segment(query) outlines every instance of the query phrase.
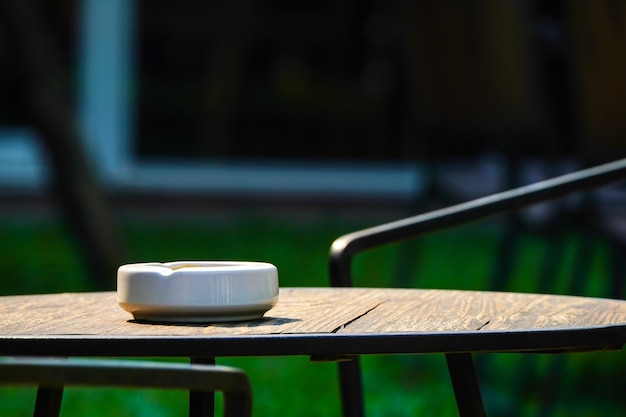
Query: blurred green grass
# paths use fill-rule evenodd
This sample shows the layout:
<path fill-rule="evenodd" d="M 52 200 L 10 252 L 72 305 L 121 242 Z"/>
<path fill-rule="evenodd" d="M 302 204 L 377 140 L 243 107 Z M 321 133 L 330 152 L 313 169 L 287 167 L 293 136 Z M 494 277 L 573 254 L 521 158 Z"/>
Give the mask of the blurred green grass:
<path fill-rule="evenodd" d="M 256 216 L 176 221 L 125 221 L 122 225 L 123 236 L 129 248 L 129 262 L 205 259 L 258 260 L 272 262 L 278 267 L 281 286 L 328 286 L 326 257 L 332 240 L 343 234 L 373 224 L 372 220 L 312 216 L 290 217 Z M 491 416 L 537 416 L 544 409 L 552 410 L 552 416 L 626 416 L 626 405 L 622 400 L 624 384 L 621 377 L 626 367 L 626 354 L 619 351 L 560 356 L 546 355 L 481 355 L 477 360 L 489 359 L 480 369 L 483 392 L 487 409 Z M 492 272 L 495 253 L 499 244 L 497 223 L 483 223 L 427 236 L 415 242 L 388 246 L 359 255 L 354 262 L 355 283 L 362 286 L 387 286 L 390 276 L 414 275 L 415 269 L 419 278 L 410 285 L 432 288 L 484 289 Z M 0 220 L 0 293 L 4 295 L 72 291 L 90 291 L 92 287 L 71 236 L 60 224 L 50 219 Z M 367 410 L 369 416 L 457 415 L 444 358 L 440 355 L 374 356 L 362 358 Z M 272 357 L 268 358 L 218 358 L 218 363 L 241 367 L 251 375 L 254 393 L 254 412 L 256 416 L 328 416 L 339 415 L 339 397 L 335 363 L 311 363 L 307 357 Z M 62 416 L 186 416 L 187 396 L 183 392 L 68 389 L 64 398 Z M 523 237 L 510 290 L 533 291 L 547 244 L 541 237 L 526 232 Z M 607 293 L 609 270 L 606 242 L 597 237 L 594 242 L 591 272 L 585 292 L 589 295 L 601 296 Z M 31 416 L 35 390 L 30 388 L 1 388 L 0 416 Z M 574 247 L 579 236 L 572 234 L 563 240 L 566 255 L 555 276 L 552 291 L 566 293 L 575 259 Z M 547 408 L 542 400 L 543 384 L 556 389 L 555 400 Z M 563 361 L 555 382 L 547 379 L 547 371 Z"/>

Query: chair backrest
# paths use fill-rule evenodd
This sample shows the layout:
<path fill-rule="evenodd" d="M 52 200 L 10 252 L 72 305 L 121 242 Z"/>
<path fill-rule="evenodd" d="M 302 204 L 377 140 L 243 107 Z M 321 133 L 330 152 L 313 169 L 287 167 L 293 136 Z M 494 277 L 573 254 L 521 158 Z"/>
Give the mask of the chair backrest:
<path fill-rule="evenodd" d="M 26 358 L 5 358 L 0 360 L 0 385 L 37 385 L 44 388 L 61 389 L 65 386 L 140 388 L 190 390 L 204 392 L 224 392 L 224 417 L 251 417 L 252 396 L 249 378 L 243 371 L 236 368 L 212 365 L 166 363 L 153 361 L 119 360 L 73 359 L 48 358 L 44 359 Z M 39 396 L 34 415 L 58 416 L 60 409 L 60 400 L 57 405 L 53 402 L 41 404 Z"/>
<path fill-rule="evenodd" d="M 344 235 L 338 238 L 332 243 L 329 256 L 329 274 L 331 286 L 344 287 L 352 286 L 352 276 L 351 267 L 353 256 L 366 250 L 416 238 L 428 234 L 452 228 L 500 214 L 511 212 L 534 204 L 559 198 L 574 193 L 602 187 L 626 178 L 626 158 L 617 161 L 582 170 L 526 186 L 517 188 L 449 207 L 383 224 Z"/>

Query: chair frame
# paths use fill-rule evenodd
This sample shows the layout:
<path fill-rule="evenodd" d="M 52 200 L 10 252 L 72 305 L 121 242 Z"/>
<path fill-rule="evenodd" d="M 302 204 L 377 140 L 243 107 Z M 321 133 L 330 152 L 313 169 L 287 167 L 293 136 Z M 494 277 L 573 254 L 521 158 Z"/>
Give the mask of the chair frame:
<path fill-rule="evenodd" d="M 196 392 L 212 393 L 218 390 L 224 394 L 224 417 L 251 417 L 252 403 L 251 385 L 247 374 L 237 368 L 215 365 L 185 364 L 151 361 L 127 360 L 83 359 L 41 358 L 19 357 L 21 358 L 3 358 L 0 362 L 0 385 L 39 385 L 34 413 L 34 417 L 44 417 L 59 416 L 64 386 L 137 388 L 192 390 Z M 212 415 L 213 410 L 207 410 L 207 414 Z"/>
<path fill-rule="evenodd" d="M 386 245 L 420 237 L 432 233 L 448 229 L 527 207 L 537 203 L 553 200 L 574 193 L 592 190 L 626 179 L 626 158 L 609 163 L 577 171 L 572 173 L 452 206 L 357 231 L 339 237 L 331 245 L 329 257 L 329 274 L 330 282 L 333 287 L 349 287 L 353 285 L 352 269 L 352 260 L 358 253 Z M 446 358 L 459 410 L 461 417 L 472 416 L 484 416 L 485 412 L 482 402 L 476 403 L 474 395 L 465 395 L 469 392 L 480 392 L 472 359 L 470 354 L 447 354 Z M 359 359 L 339 363 L 339 372 L 343 416 L 358 417 L 364 416 L 363 391 Z"/>

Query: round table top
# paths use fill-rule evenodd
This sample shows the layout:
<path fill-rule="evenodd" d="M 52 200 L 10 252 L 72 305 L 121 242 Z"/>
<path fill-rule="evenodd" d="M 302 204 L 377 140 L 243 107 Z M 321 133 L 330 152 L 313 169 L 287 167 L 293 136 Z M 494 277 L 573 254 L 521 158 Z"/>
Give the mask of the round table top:
<path fill-rule="evenodd" d="M 93 356 L 165 356 L 208 357 L 286 355 L 307 355 L 330 360 L 353 355 L 376 354 L 485 352 L 553 352 L 619 349 L 626 341 L 626 301 L 599 298 L 501 292 L 413 289 L 363 288 L 281 288 L 278 304 L 258 320 L 226 323 L 155 324 L 137 321 L 118 306 L 115 292 L 73 293 L 0 297 L 0 355 Z"/>

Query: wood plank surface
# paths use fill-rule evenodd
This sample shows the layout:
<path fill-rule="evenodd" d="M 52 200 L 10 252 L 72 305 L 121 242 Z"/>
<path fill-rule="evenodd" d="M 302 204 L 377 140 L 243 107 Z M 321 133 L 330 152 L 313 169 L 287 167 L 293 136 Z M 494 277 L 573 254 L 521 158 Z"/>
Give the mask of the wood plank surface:
<path fill-rule="evenodd" d="M 425 332 L 492 331 L 525 331 L 574 328 L 588 328 L 617 325 L 626 325 L 626 301 L 579 297 L 531 294 L 442 290 L 405 290 L 388 292 L 389 298 L 369 313 L 341 331 L 356 333 L 381 332 L 408 332 L 412 331 Z"/>
<path fill-rule="evenodd" d="M 626 326 L 626 301 L 578 297 L 508 293 L 438 290 L 338 288 L 283 288 L 280 293 L 279 302 L 263 319 L 245 322 L 202 324 L 150 324 L 137 322 L 117 305 L 115 292 L 81 293 L 0 297 L 0 338 L 23 336 L 81 335 L 106 338 L 112 336 L 188 336 L 195 337 L 243 335 L 357 333 L 434 332 L 479 332 L 543 330 L 572 328 L 579 329 L 612 326 Z"/>

